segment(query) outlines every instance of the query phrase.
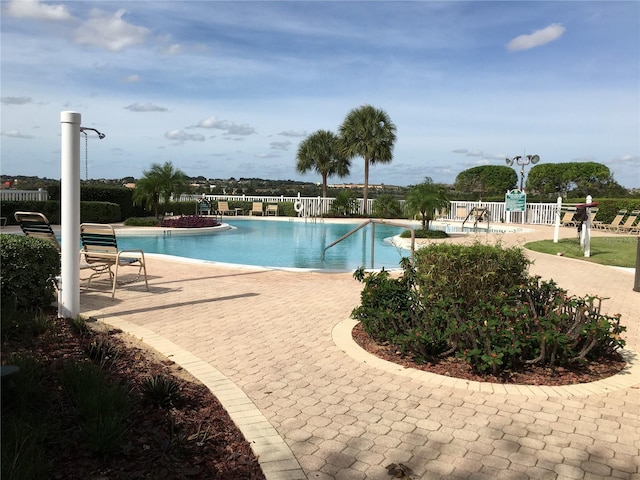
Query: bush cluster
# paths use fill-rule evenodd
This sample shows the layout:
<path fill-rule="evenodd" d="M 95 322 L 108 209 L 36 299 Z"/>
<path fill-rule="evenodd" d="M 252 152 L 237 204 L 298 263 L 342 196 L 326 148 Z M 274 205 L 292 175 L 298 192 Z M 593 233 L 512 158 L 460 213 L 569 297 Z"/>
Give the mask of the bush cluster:
<path fill-rule="evenodd" d="M 0 236 L 0 263 L 2 267 L 2 273 L 0 283 L 0 294 L 2 305 L 11 305 L 16 308 L 29 310 L 44 308 L 51 304 L 56 298 L 54 278 L 60 274 L 60 254 L 54 245 L 44 240 L 32 237 L 5 234 Z"/>
<path fill-rule="evenodd" d="M 178 228 L 193 228 L 214 227 L 221 224 L 213 218 L 194 215 L 182 216 L 163 219 L 160 224 L 161 227 Z"/>
<path fill-rule="evenodd" d="M 361 268 L 353 275 L 365 284 L 361 297 L 361 305 L 352 311 L 353 318 L 361 321 L 366 332 L 379 342 L 388 342 L 420 361 L 435 361 L 439 358 L 454 354 L 464 359 L 477 371 L 495 374 L 522 369 L 531 364 L 553 367 L 583 362 L 609 354 L 624 346 L 620 334 L 626 330 L 620 323 L 620 315 L 608 316 L 601 313 L 602 299 L 594 296 L 580 297 L 571 296 L 552 281 L 545 281 L 528 275 L 528 261 L 521 249 L 477 244 L 470 246 L 441 244 L 427 246 L 416 253 L 416 267 L 411 266 L 407 259 L 403 260 L 403 274 L 396 279 L 386 271 L 366 273 Z"/>

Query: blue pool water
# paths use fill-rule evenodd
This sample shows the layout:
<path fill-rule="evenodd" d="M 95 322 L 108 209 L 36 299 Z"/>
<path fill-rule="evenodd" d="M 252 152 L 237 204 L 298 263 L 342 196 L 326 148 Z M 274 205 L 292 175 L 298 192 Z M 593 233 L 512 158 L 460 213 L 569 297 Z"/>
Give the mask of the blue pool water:
<path fill-rule="evenodd" d="M 360 224 L 349 224 L 292 222 L 286 221 L 224 220 L 236 228 L 206 235 L 140 236 L 118 236 L 119 249 L 138 248 L 147 253 L 156 253 L 202 260 L 226 263 L 270 267 L 339 270 L 354 270 L 361 266 L 372 269 L 370 252 L 372 225 L 367 226 L 326 251 L 324 260 L 321 253 L 325 247 Z M 373 268 L 399 269 L 400 258 L 409 256 L 410 252 L 385 243 L 384 239 L 401 233 L 401 228 L 384 225 L 375 225 L 374 262 Z"/>

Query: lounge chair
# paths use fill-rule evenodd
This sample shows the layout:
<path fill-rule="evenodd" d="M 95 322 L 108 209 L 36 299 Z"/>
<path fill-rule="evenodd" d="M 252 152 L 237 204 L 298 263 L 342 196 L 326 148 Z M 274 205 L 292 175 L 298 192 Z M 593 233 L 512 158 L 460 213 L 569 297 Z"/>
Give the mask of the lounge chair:
<path fill-rule="evenodd" d="M 624 223 L 612 229 L 612 231 L 616 233 L 638 233 L 640 230 L 640 225 L 635 225 L 638 220 L 640 214 L 640 210 L 633 210 L 628 216 Z"/>
<path fill-rule="evenodd" d="M 266 206 L 265 215 L 267 216 L 271 215 L 276 216 L 278 215 L 278 205 L 276 204 L 270 204 Z"/>
<path fill-rule="evenodd" d="M 625 216 L 626 216 L 627 210 L 623 209 L 618 211 L 618 212 L 614 218 L 610 223 L 601 223 L 597 224 L 596 228 L 600 230 L 611 230 L 621 225 Z"/>
<path fill-rule="evenodd" d="M 218 201 L 218 206 L 217 211 L 219 215 L 236 215 L 236 210 L 230 209 L 228 203 L 228 201 Z"/>
<path fill-rule="evenodd" d="M 570 209 L 566 210 L 561 219 L 561 225 L 563 226 L 567 226 L 572 227 L 577 225 L 577 223 L 574 219 L 575 213 L 576 215 L 577 209 L 575 208 L 568 208 Z"/>
<path fill-rule="evenodd" d="M 80 225 L 80 231 L 82 247 L 81 254 L 86 262 L 94 272 L 87 280 L 87 288 L 89 288 L 93 278 L 108 272 L 112 285 L 112 299 L 115 295 L 115 290 L 118 283 L 119 268 L 126 266 L 138 266 L 137 280 L 143 272 L 146 290 L 149 291 L 144 253 L 141 249 L 122 250 L 118 249 L 115 231 L 111 225 L 86 223 Z"/>
<path fill-rule="evenodd" d="M 14 216 L 25 236 L 29 236 L 42 239 L 49 242 L 55 246 L 57 250 L 61 253 L 61 246 L 46 216 L 39 212 L 26 212 L 21 211 L 15 212 Z M 79 265 L 80 270 L 90 268 L 90 266 L 86 262 L 81 261 Z"/>
<path fill-rule="evenodd" d="M 60 253 L 61 249 L 61 246 L 46 216 L 39 212 L 31 212 L 20 211 L 15 212 L 14 216 L 25 236 L 29 236 L 45 240 L 53 244 Z"/>
<path fill-rule="evenodd" d="M 253 202 L 251 212 L 250 210 L 250 215 L 255 215 L 257 214 L 264 215 L 263 206 L 262 202 Z"/>

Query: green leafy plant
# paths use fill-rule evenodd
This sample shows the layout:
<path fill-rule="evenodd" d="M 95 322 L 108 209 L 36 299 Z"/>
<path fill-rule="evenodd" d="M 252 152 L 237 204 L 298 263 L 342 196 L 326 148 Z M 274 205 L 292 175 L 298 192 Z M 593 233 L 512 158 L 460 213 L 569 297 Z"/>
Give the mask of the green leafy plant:
<path fill-rule="evenodd" d="M 12 305 L 17 309 L 35 309 L 47 307 L 55 300 L 56 296 L 53 280 L 60 272 L 60 255 L 56 247 L 49 242 L 38 238 L 14 235 L 0 235 L 0 263 L 2 267 L 2 275 L 0 279 L 0 293 L 2 305 Z"/>
<path fill-rule="evenodd" d="M 154 375 L 143 380 L 141 390 L 144 396 L 152 403 L 158 407 L 167 409 L 176 406 L 181 400 L 181 396 L 179 383 L 175 379 L 161 375 Z"/>
<path fill-rule="evenodd" d="M 341 216 L 349 216 L 353 214 L 357 209 L 357 200 L 356 195 L 352 192 L 348 190 L 342 190 L 337 194 L 335 199 L 331 205 L 330 211 L 332 215 Z"/>
<path fill-rule="evenodd" d="M 403 216 L 403 210 L 399 201 L 391 194 L 383 194 L 376 198 L 373 203 L 373 216 L 381 218 L 399 218 Z"/>
<path fill-rule="evenodd" d="M 76 334 L 82 335 L 86 335 L 92 332 L 85 320 L 82 316 L 78 315 L 72 319 L 70 323 L 73 330 Z"/>
<path fill-rule="evenodd" d="M 107 335 L 101 335 L 85 344 L 85 350 L 89 358 L 102 368 L 107 368 L 116 361 L 120 353 L 120 348 L 109 339 Z"/>
<path fill-rule="evenodd" d="M 451 354 L 461 357 L 477 371 L 500 375 L 507 371 L 525 368 L 533 364 L 552 367 L 582 363 L 614 352 L 625 346 L 620 334 L 626 330 L 620 323 L 620 315 L 608 316 L 601 313 L 602 299 L 594 296 L 580 297 L 570 296 L 552 281 L 545 282 L 527 275 L 528 261 L 520 249 L 503 249 L 499 246 L 474 245 L 468 246 L 439 244 L 430 246 L 418 252 L 415 269 L 407 262 L 403 262 L 403 276 L 394 279 L 386 271 L 366 273 L 360 268 L 353 276 L 365 284 L 361 294 L 361 305 L 352 311 L 352 317 L 361 321 L 366 332 L 379 342 L 387 342 L 418 360 L 431 360 Z"/>
<path fill-rule="evenodd" d="M 129 429 L 128 419 L 132 404 L 127 390 L 123 386 L 109 382 L 100 367 L 91 363 L 69 363 L 62 371 L 61 379 L 63 386 L 76 406 L 79 425 L 84 436 L 88 448 L 96 454 L 106 455 L 119 451 L 124 445 L 124 440 Z"/>

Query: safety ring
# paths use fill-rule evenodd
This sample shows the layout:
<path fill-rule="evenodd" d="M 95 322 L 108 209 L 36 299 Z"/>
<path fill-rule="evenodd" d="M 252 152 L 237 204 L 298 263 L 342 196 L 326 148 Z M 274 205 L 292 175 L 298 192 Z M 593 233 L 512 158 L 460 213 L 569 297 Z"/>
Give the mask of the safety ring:
<path fill-rule="evenodd" d="M 301 201 L 299 200 L 297 200 L 294 204 L 294 208 L 297 213 L 300 213 L 303 209 L 303 205 Z"/>

